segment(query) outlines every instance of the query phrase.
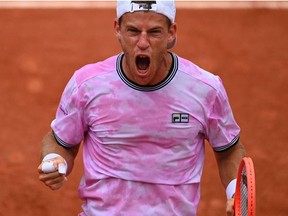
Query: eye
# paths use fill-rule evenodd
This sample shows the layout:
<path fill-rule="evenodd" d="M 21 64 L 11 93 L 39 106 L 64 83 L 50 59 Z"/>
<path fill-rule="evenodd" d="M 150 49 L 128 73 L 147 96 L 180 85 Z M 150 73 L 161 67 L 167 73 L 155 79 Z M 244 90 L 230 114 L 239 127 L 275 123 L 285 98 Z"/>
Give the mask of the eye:
<path fill-rule="evenodd" d="M 131 27 L 128 27 L 127 30 L 127 32 L 134 35 L 134 34 L 138 34 L 139 32 L 139 30 L 135 28 Z"/>
<path fill-rule="evenodd" d="M 128 31 L 135 32 L 137 32 L 137 29 L 133 28 L 128 28 Z"/>
<path fill-rule="evenodd" d="M 162 33 L 161 29 L 157 28 L 156 29 L 152 29 L 148 32 L 152 35 L 160 35 Z"/>
<path fill-rule="evenodd" d="M 161 30 L 157 29 L 155 29 L 150 32 L 152 33 L 161 33 Z"/>

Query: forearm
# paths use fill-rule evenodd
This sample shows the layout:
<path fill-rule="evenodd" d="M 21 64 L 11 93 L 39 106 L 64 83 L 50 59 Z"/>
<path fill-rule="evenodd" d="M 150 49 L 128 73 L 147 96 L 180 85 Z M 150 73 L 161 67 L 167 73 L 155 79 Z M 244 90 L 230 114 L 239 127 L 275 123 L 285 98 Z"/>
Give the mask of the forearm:
<path fill-rule="evenodd" d="M 234 214 L 234 200 L 233 195 L 235 192 L 235 181 L 232 182 L 231 181 L 237 178 L 237 174 L 239 165 L 242 159 L 246 154 L 246 152 L 244 146 L 238 140 L 238 143 L 234 146 L 227 150 L 223 152 L 215 152 L 215 156 L 217 161 L 219 172 L 220 177 L 223 185 L 226 190 L 227 199 L 226 208 L 226 215 L 229 216 L 233 216 Z M 230 182 L 231 182 L 230 186 L 229 184 Z M 229 185 L 229 189 L 227 187 Z"/>
<path fill-rule="evenodd" d="M 236 145 L 229 149 L 223 152 L 215 152 L 215 156 L 217 161 L 219 172 L 220 178 L 223 185 L 226 188 L 231 181 L 237 177 L 237 173 L 239 165 L 243 157 L 245 156 L 246 152 L 244 147 L 240 141 L 236 144 Z"/>
<path fill-rule="evenodd" d="M 41 157 L 41 161 L 47 154 L 54 153 L 61 155 L 65 160 L 68 166 L 67 175 L 72 171 L 74 164 L 74 160 L 77 155 L 79 149 L 79 145 L 75 147 L 70 148 L 66 148 L 60 145 L 59 145 L 54 136 L 52 130 L 45 135 L 45 136 L 42 141 Z"/>

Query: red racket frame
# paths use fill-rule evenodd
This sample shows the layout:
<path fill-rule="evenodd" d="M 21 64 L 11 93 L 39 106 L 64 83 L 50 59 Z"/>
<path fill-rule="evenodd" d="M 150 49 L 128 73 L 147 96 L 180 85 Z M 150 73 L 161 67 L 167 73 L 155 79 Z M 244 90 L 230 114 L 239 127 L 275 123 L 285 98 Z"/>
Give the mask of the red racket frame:
<path fill-rule="evenodd" d="M 247 186 L 248 192 L 247 190 L 248 198 L 248 211 L 246 215 L 249 216 L 256 216 L 256 189 L 255 174 L 254 165 L 252 159 L 249 157 L 244 157 L 241 162 L 239 166 L 237 180 L 236 185 L 236 189 L 234 202 L 235 212 L 235 216 L 243 216 L 241 213 L 241 190 L 240 185 L 242 177 L 242 171 L 244 167 L 246 168 L 247 182 Z"/>

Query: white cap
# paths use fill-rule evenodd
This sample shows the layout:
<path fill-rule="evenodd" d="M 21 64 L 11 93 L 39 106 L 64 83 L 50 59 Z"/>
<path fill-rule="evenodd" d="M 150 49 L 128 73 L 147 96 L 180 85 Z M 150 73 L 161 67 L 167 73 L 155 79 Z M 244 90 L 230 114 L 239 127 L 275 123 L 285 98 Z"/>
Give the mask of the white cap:
<path fill-rule="evenodd" d="M 129 12 L 132 13 L 136 11 L 151 11 L 162 14 L 169 18 L 172 23 L 175 21 L 176 9 L 174 0 L 163 0 L 149 1 L 152 3 L 144 3 L 148 1 L 144 1 L 143 3 L 138 3 L 142 1 L 121 0 L 117 0 L 117 19 L 118 19 L 124 14 Z"/>

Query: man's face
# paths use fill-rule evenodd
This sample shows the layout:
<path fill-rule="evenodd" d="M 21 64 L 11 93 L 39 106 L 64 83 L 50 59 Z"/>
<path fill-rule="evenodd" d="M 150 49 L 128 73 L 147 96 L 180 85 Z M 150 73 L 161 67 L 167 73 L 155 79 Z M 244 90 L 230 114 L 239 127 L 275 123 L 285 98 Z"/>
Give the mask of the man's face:
<path fill-rule="evenodd" d="M 169 25 L 167 18 L 163 15 L 152 12 L 137 11 L 132 13 L 127 13 L 122 16 L 120 25 L 116 20 L 114 25 L 116 34 L 124 53 L 123 67 L 126 75 L 131 80 L 140 85 L 155 85 L 162 81 L 168 73 L 171 65 L 171 57 L 167 50 L 167 46 L 176 37 L 176 24 Z"/>

